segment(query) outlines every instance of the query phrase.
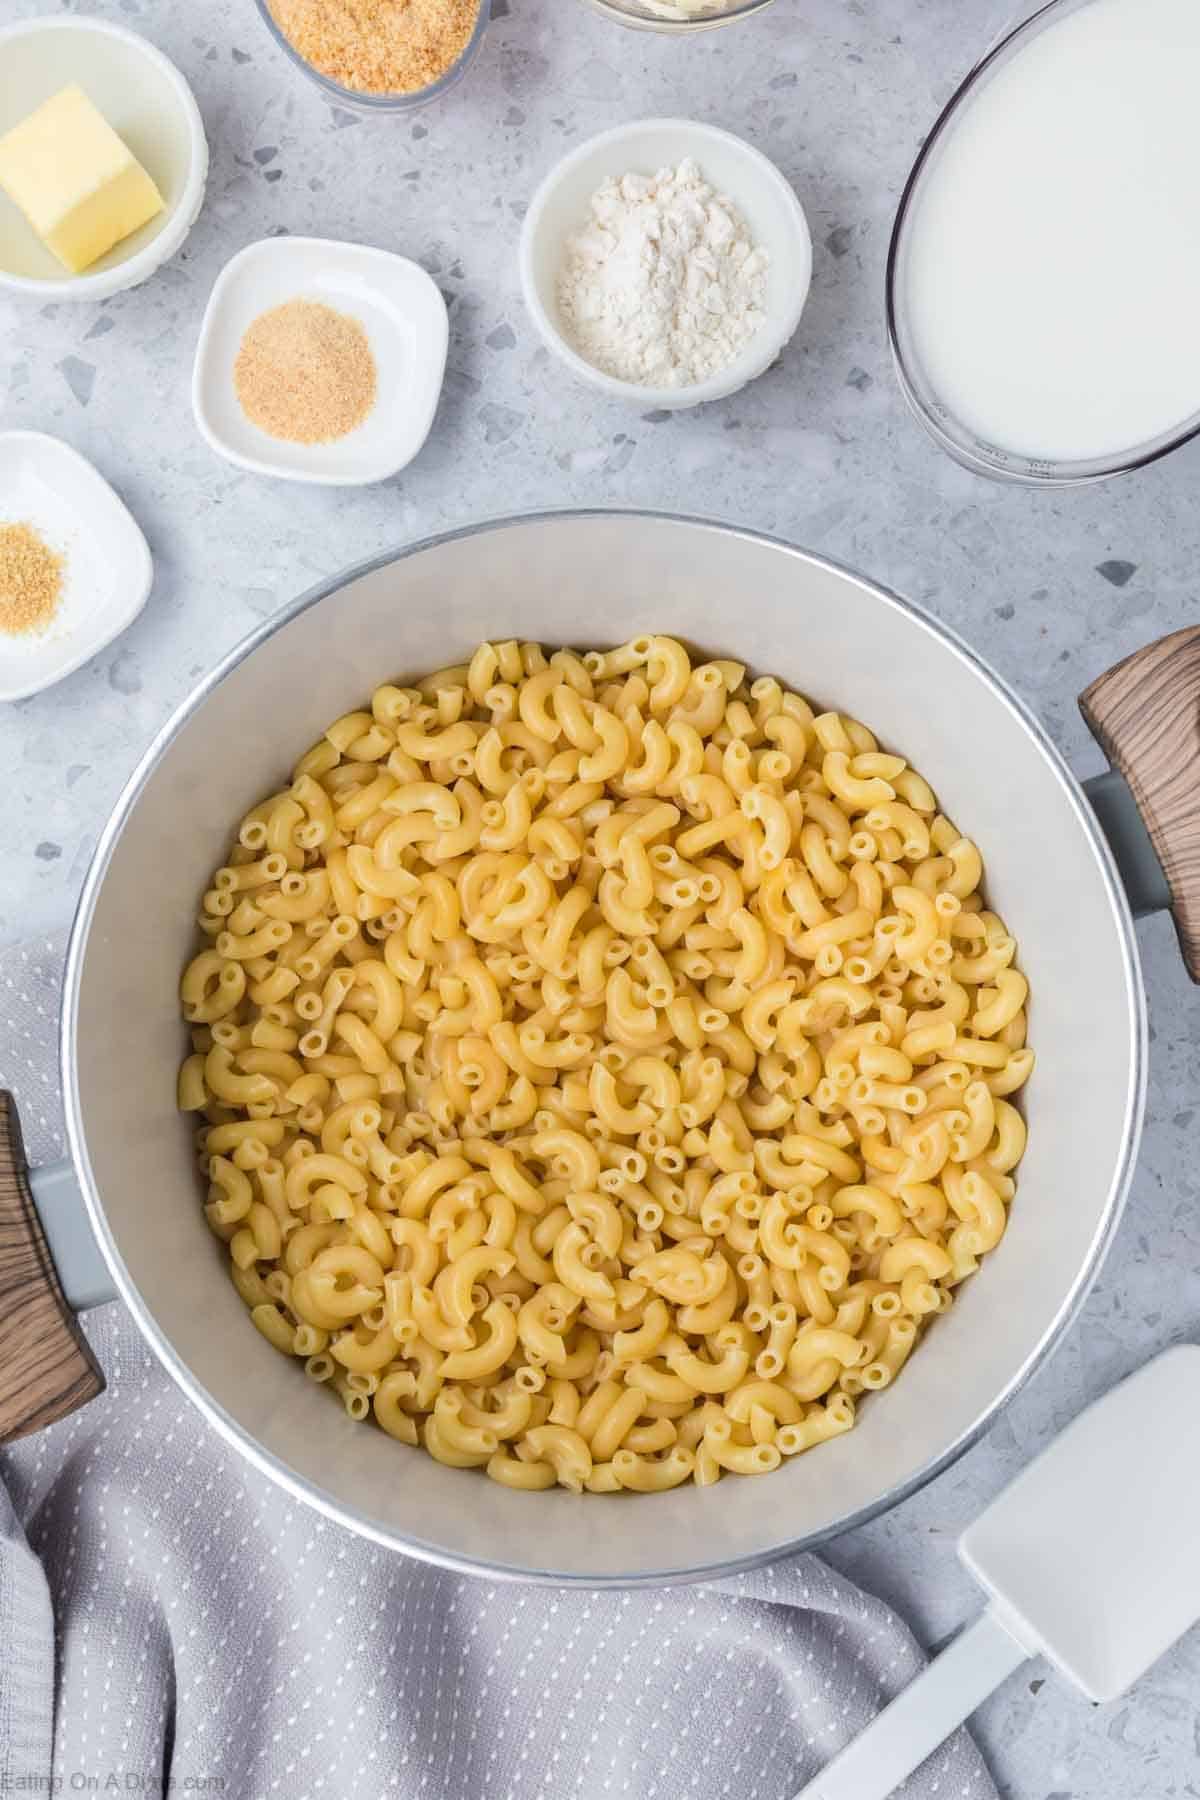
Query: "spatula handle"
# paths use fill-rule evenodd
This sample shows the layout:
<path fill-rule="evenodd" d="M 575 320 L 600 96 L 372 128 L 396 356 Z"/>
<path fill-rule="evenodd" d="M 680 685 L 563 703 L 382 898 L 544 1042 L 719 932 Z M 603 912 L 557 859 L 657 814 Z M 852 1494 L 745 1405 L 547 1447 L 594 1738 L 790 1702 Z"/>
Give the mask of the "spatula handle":
<path fill-rule="evenodd" d="M 798 1795 L 795 1800 L 884 1800 L 976 1707 L 1032 1654 L 1004 1626 L 994 1611 L 988 1610 L 962 1632 L 949 1647 Z"/>

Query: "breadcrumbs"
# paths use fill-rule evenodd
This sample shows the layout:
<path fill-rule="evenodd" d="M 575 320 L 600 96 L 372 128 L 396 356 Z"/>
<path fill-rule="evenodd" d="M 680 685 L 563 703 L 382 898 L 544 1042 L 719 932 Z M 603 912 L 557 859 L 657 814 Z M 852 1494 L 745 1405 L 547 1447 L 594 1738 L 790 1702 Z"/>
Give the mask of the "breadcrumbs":
<path fill-rule="evenodd" d="M 274 439 L 309 445 L 339 440 L 362 424 L 375 402 L 376 367 L 367 337 L 358 321 L 319 302 L 296 299 L 262 313 L 246 330 L 233 368 L 236 393 L 247 419 Z"/>
<path fill-rule="evenodd" d="M 281 31 L 304 60 L 322 74 L 348 88 L 367 93 L 409 93 L 430 85 L 448 72 L 466 48 L 479 16 L 481 0 L 269 0 L 271 11 Z"/>
<path fill-rule="evenodd" d="M 0 631 L 13 635 L 43 630 L 52 619 L 61 599 L 63 558 L 51 550 L 28 523 L 0 523 Z"/>

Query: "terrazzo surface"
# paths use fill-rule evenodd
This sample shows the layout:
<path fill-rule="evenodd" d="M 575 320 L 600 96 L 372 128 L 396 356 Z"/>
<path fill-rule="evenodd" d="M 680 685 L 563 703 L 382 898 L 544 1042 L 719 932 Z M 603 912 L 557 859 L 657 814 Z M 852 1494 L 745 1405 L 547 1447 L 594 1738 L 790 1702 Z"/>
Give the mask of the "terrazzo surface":
<path fill-rule="evenodd" d="M 498 0 L 480 59 L 460 91 L 409 119 L 366 119 L 330 106 L 273 47 L 249 0 L 172 7 L 166 0 L 100 0 L 74 9 L 134 25 L 174 57 L 195 87 L 213 151 L 207 203 L 183 253 L 144 287 L 99 305 L 0 303 L 0 427 L 55 432 L 92 458 L 140 519 L 156 560 L 155 590 L 139 622 L 95 662 L 44 695 L 0 709 L 0 943 L 32 936 L 67 920 L 108 808 L 149 738 L 191 686 L 232 645 L 300 590 L 386 547 L 484 516 L 550 505 L 632 505 L 702 513 L 762 528 L 855 565 L 949 621 L 1025 694 L 1081 775 L 1102 766 L 1076 711 L 1075 695 L 1096 673 L 1143 643 L 1196 617 L 1193 581 L 1200 548 L 1200 450 L 1192 446 L 1133 479 L 1055 496 L 990 485 L 957 468 L 928 442 L 906 412 L 890 370 L 880 302 L 889 227 L 903 180 L 923 134 L 963 71 L 1010 16 L 996 0 L 782 0 L 761 18 L 686 43 L 623 31 L 576 0 Z M 577 385 L 540 345 L 521 307 L 514 246 L 528 195 L 554 159 L 593 130 L 640 115 L 696 115 L 746 135 L 791 177 L 809 213 L 817 251 L 813 293 L 797 339 L 753 388 L 696 414 L 638 414 Z M 281 231 L 343 237 L 404 251 L 433 273 L 450 304 L 451 348 L 446 388 L 429 445 L 412 468 L 380 487 L 347 492 L 296 488 L 239 472 L 207 450 L 191 424 L 189 374 L 202 308 L 221 265 L 247 242 Z M 958 1531 L 1078 1407 L 1159 1348 L 1195 1333 L 1200 1316 L 1200 1193 L 1194 1151 L 1200 1063 L 1200 1005 L 1186 982 L 1169 924 L 1160 917 L 1140 930 L 1153 1036 L 1147 1129 L 1130 1207 L 1100 1281 L 1065 1345 L 981 1445 L 919 1496 L 829 1548 L 830 1560 L 899 1606 L 928 1645 L 946 1638 L 977 1604 L 952 1550 Z M 1014 1800 L 1157 1800 L 1200 1793 L 1200 1633 L 1193 1633 L 1120 1703 L 1096 1710 L 1040 1667 L 1016 1678 L 976 1716 L 976 1729 L 1002 1792 Z M 44 0 L 5 0 L 4 22 L 45 12 Z"/>

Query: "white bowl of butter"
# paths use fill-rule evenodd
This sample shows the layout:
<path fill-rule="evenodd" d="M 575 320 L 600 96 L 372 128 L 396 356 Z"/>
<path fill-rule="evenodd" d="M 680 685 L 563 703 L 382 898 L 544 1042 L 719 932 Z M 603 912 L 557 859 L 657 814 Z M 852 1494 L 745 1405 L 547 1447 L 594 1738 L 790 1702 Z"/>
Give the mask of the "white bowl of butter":
<path fill-rule="evenodd" d="M 0 291 L 39 300 L 98 300 L 141 283 L 179 249 L 200 211 L 208 168 L 208 149 L 200 114 L 190 88 L 173 63 L 144 38 L 122 26 L 74 16 L 36 19 L 0 29 L 0 241 Z M 112 245 L 92 260 L 91 250 L 117 232 Z M 42 127 L 26 125 L 44 107 Z"/>

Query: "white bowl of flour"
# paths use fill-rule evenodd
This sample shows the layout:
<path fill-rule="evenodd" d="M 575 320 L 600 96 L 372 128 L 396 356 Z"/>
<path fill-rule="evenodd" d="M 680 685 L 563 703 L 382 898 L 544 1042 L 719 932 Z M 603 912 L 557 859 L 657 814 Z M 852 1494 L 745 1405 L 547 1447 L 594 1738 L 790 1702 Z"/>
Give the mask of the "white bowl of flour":
<path fill-rule="evenodd" d="M 640 408 L 681 409 L 730 395 L 761 374 L 773 363 L 798 326 L 811 283 L 812 251 L 808 222 L 793 189 L 773 163 L 743 140 L 717 127 L 678 118 L 623 125 L 586 141 L 557 164 L 535 193 L 523 226 L 520 251 L 521 281 L 530 315 L 547 346 L 581 379 Z"/>

